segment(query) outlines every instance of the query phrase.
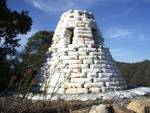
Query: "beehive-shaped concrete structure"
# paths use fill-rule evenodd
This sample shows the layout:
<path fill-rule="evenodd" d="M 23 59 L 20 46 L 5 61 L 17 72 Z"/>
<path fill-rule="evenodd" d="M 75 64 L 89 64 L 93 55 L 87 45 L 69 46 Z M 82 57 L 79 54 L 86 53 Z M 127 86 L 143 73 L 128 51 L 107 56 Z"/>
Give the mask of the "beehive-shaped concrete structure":
<path fill-rule="evenodd" d="M 117 68 L 108 48 L 104 46 L 104 40 L 101 33 L 98 28 L 93 15 L 90 12 L 78 10 L 70 10 L 63 13 L 58 24 L 53 37 L 53 41 L 51 46 L 48 51 L 49 55 L 45 64 L 42 70 L 45 79 L 43 88 L 47 87 L 46 88 L 48 93 L 55 93 L 68 95 L 91 94 L 98 94 L 102 92 L 105 92 L 124 89 L 126 86 L 125 82 L 121 74 Z"/>

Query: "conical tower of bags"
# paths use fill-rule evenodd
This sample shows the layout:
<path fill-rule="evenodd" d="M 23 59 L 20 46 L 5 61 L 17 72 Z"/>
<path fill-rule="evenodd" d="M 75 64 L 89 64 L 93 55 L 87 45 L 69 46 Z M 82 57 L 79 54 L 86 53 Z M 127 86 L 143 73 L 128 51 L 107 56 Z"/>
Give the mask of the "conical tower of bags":
<path fill-rule="evenodd" d="M 126 88 L 126 84 L 121 74 L 117 68 L 108 48 L 104 46 L 104 40 L 98 28 L 93 15 L 89 12 L 80 10 L 70 10 L 63 13 L 58 24 L 53 37 L 53 41 L 51 46 L 48 51 L 49 55 L 45 64 L 42 69 L 42 73 L 45 79 L 44 84 L 45 84 L 42 88 L 46 88 L 48 93 L 53 93 L 69 95 L 90 94 L 97 94 L 110 91 L 122 90 Z"/>

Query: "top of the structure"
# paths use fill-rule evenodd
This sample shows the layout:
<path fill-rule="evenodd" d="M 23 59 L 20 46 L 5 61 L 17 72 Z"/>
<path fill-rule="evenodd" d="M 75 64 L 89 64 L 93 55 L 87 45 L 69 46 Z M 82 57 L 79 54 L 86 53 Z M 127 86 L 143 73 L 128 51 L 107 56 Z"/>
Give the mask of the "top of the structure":
<path fill-rule="evenodd" d="M 63 13 L 61 17 L 65 17 L 71 15 L 69 16 L 74 15 L 82 16 L 82 15 L 86 16 L 90 19 L 94 19 L 94 17 L 92 13 L 85 10 L 78 10 L 74 9 L 76 10 L 68 10 Z"/>
<path fill-rule="evenodd" d="M 104 44 L 103 45 L 104 40 L 100 31 L 98 28 L 97 24 L 94 17 L 92 13 L 84 10 L 68 10 L 61 15 L 59 23 L 57 25 L 54 36 L 53 37 L 53 43 L 57 43 L 59 45 L 58 48 L 66 47 L 71 46 L 75 47 L 78 46 L 85 46 L 89 45 L 90 46 L 94 44 L 96 44 L 98 46 L 103 46 Z M 53 46 L 52 44 L 51 48 Z M 55 47 L 57 47 L 56 44 Z"/>
<path fill-rule="evenodd" d="M 65 13 L 82 13 L 91 14 L 92 16 L 92 13 L 86 10 L 79 10 L 75 9 L 73 10 L 71 9 L 64 12 Z"/>

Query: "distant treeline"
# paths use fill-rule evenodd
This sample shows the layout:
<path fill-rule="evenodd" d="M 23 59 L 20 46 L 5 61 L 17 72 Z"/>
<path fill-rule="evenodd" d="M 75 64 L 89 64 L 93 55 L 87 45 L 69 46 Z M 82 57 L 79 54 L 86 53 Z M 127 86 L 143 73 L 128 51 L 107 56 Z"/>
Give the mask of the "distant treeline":
<path fill-rule="evenodd" d="M 148 60 L 144 60 L 146 61 L 134 63 L 130 63 L 118 62 L 116 63 L 118 68 L 119 68 L 121 72 L 125 79 L 126 79 L 127 83 L 134 85 L 143 86 L 149 86 L 150 88 L 150 61 Z"/>

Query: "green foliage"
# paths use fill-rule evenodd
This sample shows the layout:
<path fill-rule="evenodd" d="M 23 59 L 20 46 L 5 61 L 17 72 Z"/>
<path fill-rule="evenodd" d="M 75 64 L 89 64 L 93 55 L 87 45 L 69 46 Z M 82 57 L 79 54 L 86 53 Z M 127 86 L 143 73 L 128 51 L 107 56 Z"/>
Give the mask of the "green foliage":
<path fill-rule="evenodd" d="M 16 37 L 19 34 L 26 34 L 31 28 L 32 23 L 32 19 L 28 16 L 28 12 L 26 11 L 22 11 L 19 13 L 16 11 L 11 11 L 11 10 L 7 8 L 6 1 L 7 0 L 1 0 L 0 3 L 0 53 L 5 55 L 8 54 L 15 54 L 15 50 L 17 50 L 14 48 L 19 46 L 19 45 L 18 41 L 21 40 Z"/>
<path fill-rule="evenodd" d="M 10 63 L 8 62 L 7 61 L 5 58 L 0 58 L 0 89 L 1 91 L 4 87 L 5 89 L 8 84 L 7 83 L 10 77 L 11 70 L 10 69 Z"/>
<path fill-rule="evenodd" d="M 117 62 L 117 66 L 120 70 L 123 75 L 129 84 L 132 84 L 142 86 L 146 86 L 150 87 L 150 61 L 148 60 L 144 60 L 146 61 L 135 63 L 125 63 Z"/>
<path fill-rule="evenodd" d="M 28 16 L 28 12 L 27 11 L 23 11 L 19 12 L 10 10 L 7 6 L 6 1 L 7 0 L 0 0 L 0 90 L 4 89 L 8 86 L 11 76 L 16 76 L 22 74 L 21 71 L 22 65 L 19 60 L 18 60 L 16 56 L 17 54 L 16 47 L 18 47 L 20 46 L 19 41 L 20 39 L 17 38 L 17 35 L 22 34 L 26 34 L 31 29 L 32 21 L 31 17 Z M 14 57 L 16 58 L 11 58 Z"/>
<path fill-rule="evenodd" d="M 48 49 L 48 47 L 50 47 L 52 42 L 53 32 L 44 31 L 40 31 L 36 33 L 36 34 L 29 38 L 27 45 L 24 52 L 24 60 L 28 66 L 32 66 L 36 71 L 37 73 L 40 69 L 40 65 L 41 66 L 44 60 L 44 57 Z"/>
<path fill-rule="evenodd" d="M 15 57 L 14 55 L 12 59 L 8 59 L 5 57 L 2 58 L 1 56 L 0 61 L 0 91 L 4 90 L 6 87 L 8 90 L 8 86 L 10 89 L 10 83 L 11 85 L 13 81 L 14 84 L 14 82 L 18 82 L 20 80 L 18 79 L 22 77 L 24 73 L 25 67 L 24 63 L 21 61 L 21 57 L 20 55 L 16 55 Z"/>

